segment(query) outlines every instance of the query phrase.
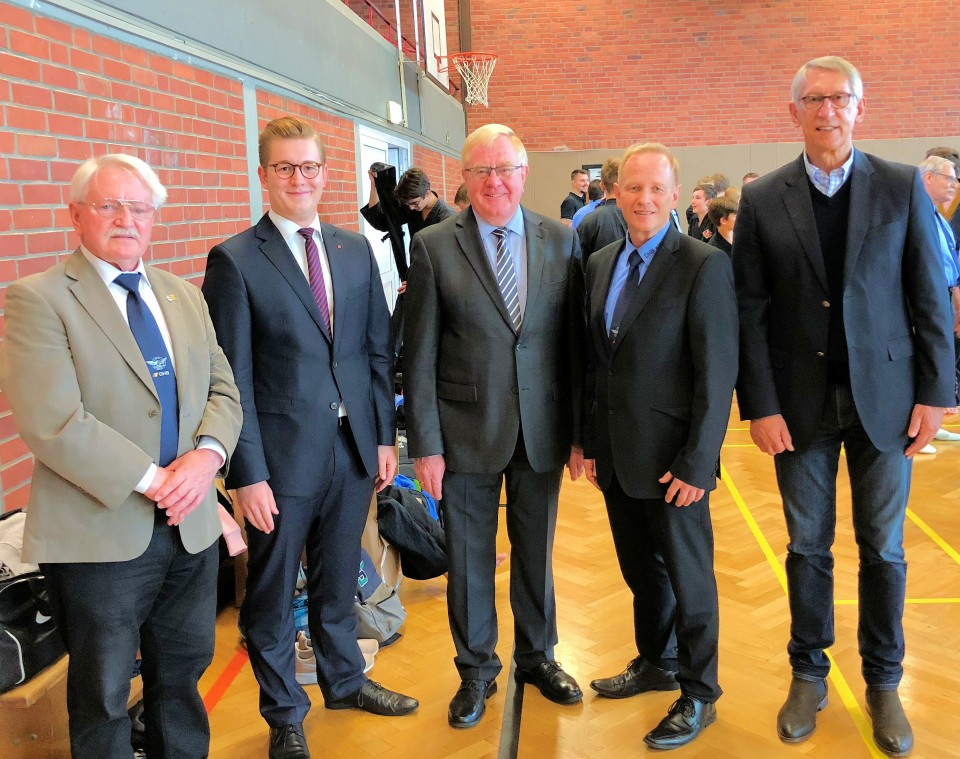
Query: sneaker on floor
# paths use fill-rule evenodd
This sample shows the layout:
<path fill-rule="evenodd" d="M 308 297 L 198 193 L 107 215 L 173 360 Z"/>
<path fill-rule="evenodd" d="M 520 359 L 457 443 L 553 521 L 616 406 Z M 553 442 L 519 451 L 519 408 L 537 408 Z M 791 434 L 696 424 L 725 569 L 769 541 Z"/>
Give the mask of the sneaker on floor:
<path fill-rule="evenodd" d="M 923 454 L 937 454 L 937 449 L 933 446 L 929 444 L 918 450 L 918 453 Z"/>
<path fill-rule="evenodd" d="M 302 632 L 298 632 L 295 644 L 295 673 L 296 681 L 301 684 L 317 684 L 317 663 L 314 651 L 307 638 Z"/>
<path fill-rule="evenodd" d="M 938 441 L 952 441 L 950 442 L 960 441 L 960 435 L 941 428 L 937 432 L 934 436 L 934 439 Z"/>

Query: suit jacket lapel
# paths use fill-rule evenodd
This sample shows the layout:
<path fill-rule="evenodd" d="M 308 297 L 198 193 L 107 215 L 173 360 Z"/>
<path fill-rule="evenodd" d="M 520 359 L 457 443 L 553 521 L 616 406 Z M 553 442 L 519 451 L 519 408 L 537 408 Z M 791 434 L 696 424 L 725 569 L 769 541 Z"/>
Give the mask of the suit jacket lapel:
<path fill-rule="evenodd" d="M 590 328 L 594 330 L 595 344 L 603 346 L 608 361 L 611 355 L 611 346 L 606 325 L 605 313 L 606 303 L 609 292 L 615 265 L 623 248 L 622 246 L 616 255 L 600 259 L 600 263 L 597 267 L 597 275 L 590 294 L 591 301 Z"/>
<path fill-rule="evenodd" d="M 513 330 L 513 322 L 507 310 L 494 273 L 490 265 L 485 252 L 476 220 L 472 210 L 461 214 L 456 217 L 456 238 L 466 258 L 503 319 L 509 327 Z"/>
<path fill-rule="evenodd" d="M 645 307 L 654 293 L 658 291 L 666 275 L 675 263 L 680 241 L 680 234 L 671 223 L 669 228 L 639 285 L 636 295 L 629 304 L 621 325 L 617 346 L 623 343 L 626 335 Z M 617 347 L 614 347 L 612 352 L 616 353 Z"/>
<path fill-rule="evenodd" d="M 802 154 L 794 164 L 792 176 L 787 179 L 783 191 L 782 198 L 801 246 L 821 284 L 825 291 L 829 290 L 812 204 L 810 197 L 810 189 Z"/>
<path fill-rule="evenodd" d="M 863 243 L 871 221 L 871 216 L 872 168 L 869 162 L 862 153 L 855 151 L 850 180 L 851 188 L 844 269 L 844 290 L 849 282 L 863 248 Z"/>
<path fill-rule="evenodd" d="M 539 217 L 523 209 L 526 250 L 527 278 L 526 299 L 524 317 L 521 326 L 521 332 L 527 321 L 535 312 L 534 308 L 541 281 L 544 262 L 543 247 L 545 243 L 546 233 Z M 517 272 L 518 284 L 520 280 L 519 272 Z"/>
<path fill-rule="evenodd" d="M 325 324 L 307 280 L 282 236 L 270 219 L 268 215 L 264 215 L 256 227 L 256 235 L 261 241 L 260 249 L 288 282 L 296 295 L 302 302 L 326 339 L 330 340 Z"/>
<path fill-rule="evenodd" d="M 75 281 L 68 287 L 80 304 L 98 325 L 126 362 L 149 390 L 157 397 L 156 389 L 138 345 L 129 327 L 120 313 L 112 296 L 101 278 L 78 248 L 68 261 L 65 270 L 66 275 Z"/>

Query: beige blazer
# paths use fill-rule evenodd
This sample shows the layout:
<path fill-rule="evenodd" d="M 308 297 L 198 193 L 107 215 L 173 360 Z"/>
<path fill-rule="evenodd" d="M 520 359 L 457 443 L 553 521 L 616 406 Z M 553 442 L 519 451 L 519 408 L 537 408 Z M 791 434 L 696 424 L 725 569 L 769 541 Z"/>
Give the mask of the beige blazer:
<path fill-rule="evenodd" d="M 159 399 L 135 339 L 102 279 L 79 250 L 44 273 L 26 277 L 8 287 L 5 305 L 6 338 L 0 350 L 0 384 L 10 403 L 19 433 L 36 458 L 27 515 L 22 557 L 31 562 L 97 562 L 130 560 L 144 553 L 151 539 L 156 505 L 133 490 L 152 463 L 158 463 L 161 418 Z M 201 435 L 213 436 L 230 455 L 235 447 L 241 424 L 239 397 L 228 362 L 220 348 L 200 289 L 162 270 L 146 266 L 147 277 L 153 287 L 171 335 L 179 396 L 179 454 L 192 450 Z M 193 554 L 209 546 L 221 532 L 213 486 L 206 500 L 178 526 L 184 547 Z"/>

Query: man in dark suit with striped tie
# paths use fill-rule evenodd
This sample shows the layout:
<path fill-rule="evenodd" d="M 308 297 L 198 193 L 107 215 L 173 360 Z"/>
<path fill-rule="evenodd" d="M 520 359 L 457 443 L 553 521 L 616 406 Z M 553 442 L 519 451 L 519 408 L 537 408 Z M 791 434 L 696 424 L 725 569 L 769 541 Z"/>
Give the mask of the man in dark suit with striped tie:
<path fill-rule="evenodd" d="M 270 210 L 256 225 L 211 250 L 203 287 L 222 346 L 236 371 L 245 420 L 227 485 L 248 523 L 249 552 L 246 596 L 240 619 L 261 693 L 259 710 L 271 728 L 270 759 L 299 759 L 310 756 L 302 726 L 311 700 L 296 681 L 292 601 L 301 555 L 306 549 L 309 621 L 320 686 L 327 709 L 356 708 L 382 715 L 404 715 L 417 709 L 418 701 L 386 689 L 363 676 L 364 661 L 357 644 L 354 597 L 360 560 L 360 538 L 375 485 L 383 489 L 396 471 L 394 401 L 388 312 L 377 263 L 365 237 L 319 222 L 317 208 L 328 174 L 322 142 L 311 126 L 296 117 L 284 117 L 268 123 L 259 137 L 260 179 L 269 196 Z"/>
<path fill-rule="evenodd" d="M 510 574 L 518 681 L 534 683 L 548 699 L 564 704 L 577 703 L 583 696 L 576 682 L 552 659 L 557 637 L 551 554 L 563 465 L 569 462 L 574 479 L 581 470 L 578 422 L 582 325 L 582 276 L 579 244 L 573 231 L 519 206 L 528 170 L 526 152 L 512 129 L 491 123 L 470 134 L 463 147 L 463 174 L 471 204 L 467 211 L 422 231 L 413 239 L 407 289 L 404 373 L 409 445 L 417 475 L 426 490 L 442 500 L 449 563 L 448 608 L 461 684 L 451 703 L 448 718 L 454 728 L 472 727 L 483 717 L 485 699 L 494 694 L 501 663 L 495 652 L 497 628 L 494 600 L 495 545 L 501 484 L 506 479 L 506 520 L 512 548 Z"/>

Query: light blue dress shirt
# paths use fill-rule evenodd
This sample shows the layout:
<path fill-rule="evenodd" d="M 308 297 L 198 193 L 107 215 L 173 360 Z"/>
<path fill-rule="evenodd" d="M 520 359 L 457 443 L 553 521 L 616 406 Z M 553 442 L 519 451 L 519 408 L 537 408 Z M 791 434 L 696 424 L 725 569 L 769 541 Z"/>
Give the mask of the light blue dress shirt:
<path fill-rule="evenodd" d="M 621 251 L 615 265 L 607 298 L 604 311 L 606 330 L 609 335 L 612 324 L 612 320 L 617 300 L 625 284 L 629 268 L 628 259 L 634 250 L 638 251 L 641 261 L 638 271 L 639 275 L 636 284 L 641 282 L 657 250 L 672 223 L 667 222 L 654 236 L 639 247 L 635 246 L 630 240 L 629 232 L 626 236 L 625 245 Z"/>
<path fill-rule="evenodd" d="M 518 207 L 516 213 L 503 227 L 508 231 L 507 238 L 509 245 L 510 255 L 513 261 L 517 282 L 520 312 L 522 317 L 525 312 L 525 308 L 527 296 L 527 267 L 526 244 L 522 209 Z M 497 246 L 497 240 L 493 233 L 499 227 L 489 224 L 481 219 L 475 214 L 482 243 L 489 263 L 495 279 L 497 268 L 496 262 Z"/>

